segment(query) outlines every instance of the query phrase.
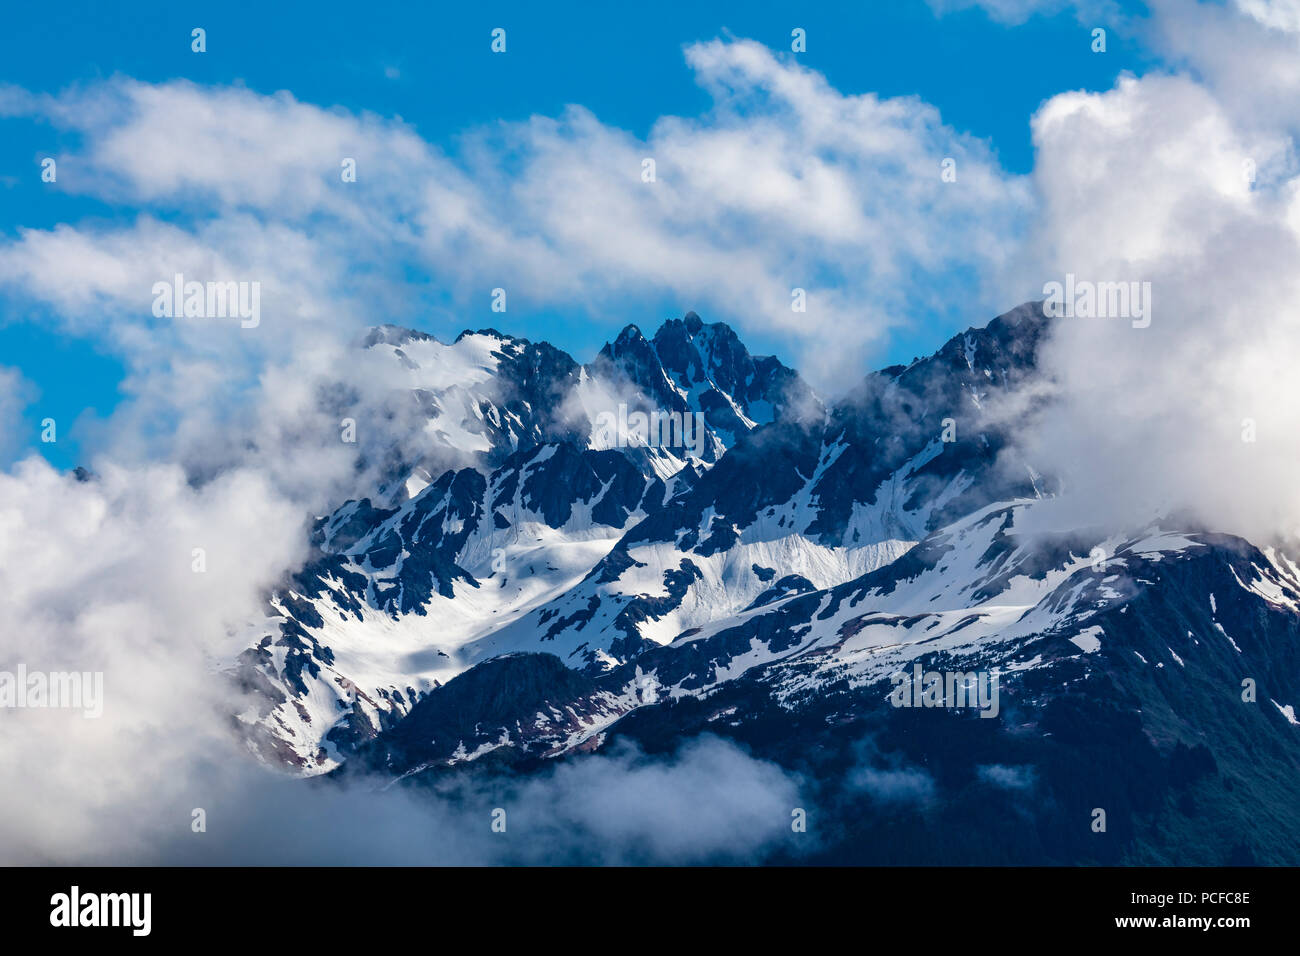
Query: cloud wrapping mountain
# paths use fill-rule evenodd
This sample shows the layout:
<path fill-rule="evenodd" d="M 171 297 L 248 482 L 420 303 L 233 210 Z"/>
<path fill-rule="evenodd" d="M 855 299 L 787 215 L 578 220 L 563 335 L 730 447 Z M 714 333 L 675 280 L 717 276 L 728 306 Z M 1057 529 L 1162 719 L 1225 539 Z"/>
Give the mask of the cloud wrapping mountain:
<path fill-rule="evenodd" d="M 59 186 L 139 212 L 121 220 L 22 230 L 0 244 L 0 286 L 10 302 L 107 347 L 127 365 L 124 406 L 94 427 L 92 476 L 56 473 L 33 456 L 0 475 L 0 612 L 9 623 L 5 659 L 107 674 L 104 718 L 45 711 L 5 716 L 0 751 L 14 787 L 0 799 L 0 846 L 16 861 L 211 859 L 188 815 L 206 805 L 225 860 L 263 859 L 268 834 L 317 834 L 347 820 L 367 823 L 295 860 L 715 862 L 776 853 L 807 780 L 846 773 L 847 790 L 814 794 L 829 807 L 855 793 L 903 805 L 1032 792 L 1053 824 L 1073 813 L 1071 762 L 1113 754 L 1160 771 L 1137 784 L 1109 764 L 1098 785 L 1134 818 L 1252 765 L 1225 730 L 1209 749 L 1192 727 L 1235 728 L 1293 768 L 1297 570 L 1285 551 L 1300 534 L 1300 397 L 1288 366 L 1298 350 L 1295 116 L 1210 42 L 1221 27 L 1268 62 L 1284 64 L 1297 39 L 1285 5 L 1241 2 L 1233 10 L 1155 3 L 1147 29 L 1186 70 L 1122 78 L 1111 91 L 1059 93 L 1032 117 L 1036 162 L 1029 178 L 1006 173 L 986 144 L 952 129 L 924 101 L 850 94 L 748 40 L 693 44 L 685 58 L 712 100 L 701 117 L 661 117 L 643 141 L 582 109 L 470 132 L 448 153 L 397 120 L 324 109 L 282 94 L 118 78 L 49 97 L 4 89 L 0 114 L 40 117 L 78 140 Z M 406 334 L 358 345 L 359 329 L 406 322 L 428 310 L 475 312 L 502 283 L 514 300 L 602 317 L 664 291 L 799 342 L 800 364 L 814 385 L 858 386 L 824 410 L 782 366 L 716 342 L 619 339 L 594 363 L 488 330 L 448 343 Z M 997 747 L 960 725 L 969 754 L 935 777 L 912 769 L 912 740 L 942 748 L 944 733 L 908 735 L 868 705 L 888 667 L 925 649 L 962 668 L 977 663 L 1022 672 Z M 536 773 L 535 762 L 597 749 L 515 783 L 511 798 L 552 850 L 469 837 L 405 844 L 420 819 L 442 820 L 438 833 L 478 833 L 487 793 L 430 794 L 276 785 L 230 741 L 235 718 L 266 729 L 288 765 L 419 774 L 435 793 L 445 771 L 475 760 Z M 1092 282 L 1151 282 L 1151 325 L 1097 318 L 1039 324 L 1031 307 L 952 340 L 930 359 L 863 378 L 864 357 L 911 315 L 987 317 L 1070 273 Z M 616 398 L 708 415 L 713 454 L 698 462 L 587 446 L 586 421 Z M 154 318 L 149 289 L 176 274 L 261 282 L 263 322 L 256 328 Z M 1195 796 L 1232 821 L 1245 801 L 1262 807 L 1240 845 L 1265 854 L 1270 833 L 1295 834 L 1274 780 L 1251 779 Z M 1044 839 L 1016 849 L 1030 859 L 1113 861 L 1117 852 Z M 1151 701 L 1178 741 L 1158 751 L 1125 701 Z M 447 699 L 471 699 L 496 721 L 446 734 Z M 877 736 L 892 756 L 839 753 L 828 726 Z M 1235 705 L 1244 675 L 1266 690 L 1254 711 L 1185 690 L 1212 685 Z M 25 386 L 9 372 L 0 378 L 0 423 L 10 419 Z M 515 682 L 533 691 L 529 711 L 493 708 Z M 1287 93 L 1300 75 L 1286 67 L 1268 82 Z M 759 731 L 770 719 L 807 753 Z M 1019 20 L 1028 5 L 997 3 L 995 15 Z M 347 157 L 358 161 L 355 185 L 337 175 Z M 795 287 L 808 291 L 808 312 L 790 310 Z M 920 809 L 897 832 L 927 832 Z M 942 159 L 956 158 L 957 182 L 940 179 Z"/>

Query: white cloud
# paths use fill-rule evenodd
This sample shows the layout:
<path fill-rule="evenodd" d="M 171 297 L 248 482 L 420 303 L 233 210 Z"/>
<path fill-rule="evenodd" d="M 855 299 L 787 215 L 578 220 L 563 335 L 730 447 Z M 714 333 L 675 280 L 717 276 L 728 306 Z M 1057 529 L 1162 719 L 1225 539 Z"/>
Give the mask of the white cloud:
<path fill-rule="evenodd" d="M 1293 135 L 1300 127 L 1300 112 L 1295 103 L 1300 89 L 1300 34 L 1282 27 L 1287 21 L 1284 5 L 1257 3 L 1225 4 L 1183 0 L 1149 0 L 1152 13 L 1143 30 L 1149 45 L 1170 65 L 1206 86 L 1242 130 L 1281 130 Z"/>
<path fill-rule="evenodd" d="M 241 88 L 204 88 L 183 80 L 153 85 L 123 78 L 50 98 L 7 91 L 5 112 L 34 112 L 80 133 L 86 144 L 59 184 L 124 204 L 134 202 L 182 224 L 164 226 L 147 217 L 118 232 L 66 226 L 52 233 L 30 232 L 0 249 L 0 279 L 54 304 L 83 330 L 91 305 L 138 311 L 148 285 L 188 262 L 197 270 L 255 275 L 283 291 L 278 305 L 264 309 L 284 337 L 290 326 L 349 302 L 336 322 L 350 325 L 376 304 L 377 278 L 402 286 L 407 268 L 424 272 L 462 308 L 501 284 L 519 301 L 605 314 L 639 297 L 668 294 L 703 312 L 774 330 L 804 344 L 815 375 L 842 385 L 862 373 L 865 355 L 891 327 L 932 311 L 953 319 L 957 290 L 970 297 L 970 276 L 997 267 L 1015 240 L 1027 199 L 1023 183 L 1003 173 L 986 144 L 946 127 L 935 108 L 917 99 L 841 94 L 816 74 L 748 40 L 688 46 L 686 61 L 715 102 L 702 117 L 661 117 L 643 142 L 575 105 L 559 115 L 467 131 L 456 156 L 445 155 L 400 122 L 311 106 L 283 93 L 266 97 Z M 793 287 L 808 290 L 808 312 L 791 311 Z M 340 181 L 342 159 L 356 159 L 357 183 Z M 941 162 L 956 160 L 957 182 L 941 181 Z M 641 181 L 645 157 L 656 161 L 656 182 Z"/>
<path fill-rule="evenodd" d="M 1292 33 L 1300 33 L 1300 3 L 1295 0 L 1234 0 L 1235 7 L 1266 27 Z"/>
<path fill-rule="evenodd" d="M 1056 401 L 1033 419 L 1014 411 L 1025 454 L 1040 471 L 1062 475 L 1081 524 L 1104 523 L 1133 530 L 1158 513 L 1185 511 L 1214 530 L 1238 532 L 1261 542 L 1300 532 L 1300 495 L 1295 464 L 1300 460 L 1300 387 L 1290 369 L 1300 351 L 1300 237 L 1296 230 L 1296 180 L 1281 176 L 1272 184 L 1247 181 L 1245 159 L 1262 156 L 1283 170 L 1289 163 L 1282 138 L 1241 131 L 1209 90 L 1186 77 L 1155 75 L 1141 79 L 1125 77 L 1108 93 L 1064 93 L 1045 104 L 1034 119 L 1040 231 L 1028 252 L 1021 274 L 1059 281 L 1068 273 L 1090 281 L 1149 281 L 1152 290 L 1151 327 L 1137 329 L 1126 319 L 1061 319 L 1043 360 L 1046 388 Z M 1254 429 L 1258 441 L 1242 441 Z"/>
<path fill-rule="evenodd" d="M 238 703 L 216 669 L 257 614 L 260 592 L 303 556 L 302 511 L 274 494 L 262 478 L 246 472 L 227 474 L 199 491 L 189 486 L 179 468 L 166 465 L 137 470 L 107 468 L 97 480 L 81 482 L 33 457 L 0 477 L 0 615 L 5 621 L 4 670 L 102 672 L 103 712 L 97 720 L 71 709 L 6 709 L 0 724 L 0 765 L 9 780 L 22 783 L 0 790 L 0 846 L 7 861 L 77 860 L 81 849 L 111 845 L 132 853 L 128 832 L 163 810 L 176 814 L 178 827 L 190 810 L 181 804 L 189 770 L 229 752 L 228 717 Z M 203 548 L 206 571 L 195 573 L 195 548 Z"/>

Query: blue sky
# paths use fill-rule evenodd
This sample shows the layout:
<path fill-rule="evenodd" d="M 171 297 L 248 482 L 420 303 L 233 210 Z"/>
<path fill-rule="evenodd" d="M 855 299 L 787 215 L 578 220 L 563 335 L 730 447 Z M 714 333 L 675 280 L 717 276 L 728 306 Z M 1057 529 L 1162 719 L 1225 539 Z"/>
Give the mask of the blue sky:
<path fill-rule="evenodd" d="M 979 8 L 936 15 L 923 1 L 893 3 L 709 3 L 644 6 L 513 3 L 463 5 L 410 4 L 396 10 L 349 4 L 175 3 L 16 5 L 6 12 L 7 28 L 0 36 L 0 83 L 50 94 L 123 75 L 155 84 L 183 77 L 202 85 L 241 86 L 265 95 L 288 89 L 300 102 L 405 120 L 424 140 L 454 154 L 464 130 L 561 113 L 566 104 L 581 104 L 607 125 L 642 138 L 660 116 L 699 116 L 711 99 L 684 62 L 684 45 L 733 35 L 788 52 L 792 27 L 806 29 L 809 49 L 798 58 L 843 94 L 874 92 L 884 97 L 917 96 L 938 108 L 946 125 L 987 142 L 1005 172 L 1024 175 L 1034 166 L 1028 119 L 1044 100 L 1066 89 L 1108 90 L 1122 71 L 1145 72 L 1152 64 L 1136 43 L 1111 30 L 1105 56 L 1092 53 L 1088 31 L 1070 12 L 1034 17 L 1014 27 L 994 22 Z M 63 468 L 78 463 L 80 452 L 75 425 L 53 446 L 38 443 L 39 421 L 48 415 L 68 424 L 89 408 L 102 417 L 115 408 L 124 367 L 112 341 L 95 334 L 92 321 L 76 336 L 54 327 L 41 303 L 6 295 L 0 302 L 0 364 L 18 368 L 40 394 L 27 409 L 28 443 Z M 20 228 L 51 229 L 62 223 L 128 223 L 139 210 L 89 194 L 50 189 L 40 182 L 39 159 L 77 149 L 76 132 L 55 130 L 37 118 L 1 118 L 0 200 L 5 210 L 0 237 L 12 241 Z M 461 321 L 431 317 L 424 327 L 441 336 L 484 325 L 558 344 L 583 361 L 629 320 L 649 327 L 693 304 L 666 293 L 629 302 L 618 314 L 595 316 L 551 302 Z M 931 351 L 955 330 L 951 318 L 915 322 L 891 335 L 876 365 Z M 752 349 L 796 360 L 782 334 L 734 320 Z M 504 57 L 489 53 L 489 32 L 498 25 L 508 29 L 509 49 Z M 189 50 L 189 30 L 204 26 L 209 50 L 198 56 Z"/>

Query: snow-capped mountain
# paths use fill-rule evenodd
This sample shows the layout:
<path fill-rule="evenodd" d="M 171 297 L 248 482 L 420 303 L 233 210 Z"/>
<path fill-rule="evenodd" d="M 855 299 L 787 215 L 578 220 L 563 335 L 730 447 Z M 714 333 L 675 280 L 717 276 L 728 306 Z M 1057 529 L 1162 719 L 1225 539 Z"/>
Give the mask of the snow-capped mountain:
<path fill-rule="evenodd" d="M 692 311 L 682 319 L 666 321 L 649 341 L 634 324 L 627 326 L 613 343 L 607 343 L 585 372 L 592 381 L 605 383 L 619 394 L 636 393 L 640 404 L 669 413 L 701 413 L 711 435 L 704 460 L 714 461 L 739 438 L 760 425 L 821 413 L 821 403 L 797 374 L 772 356 L 752 357 L 733 331 L 723 323 L 706 324 Z"/>
<path fill-rule="evenodd" d="M 462 333 L 451 345 L 419 332 L 386 326 L 371 330 L 359 347 L 390 355 L 394 390 L 417 404 L 429 451 L 417 461 L 390 455 L 389 480 L 370 498 L 347 502 L 315 524 L 319 558 L 293 575 L 272 599 L 262 633 L 239 661 L 240 681 L 257 692 L 257 708 L 244 715 L 260 750 L 306 770 L 328 769 L 353 742 L 370 736 L 427 692 L 476 662 L 512 650 L 534 650 L 535 637 L 512 623 L 572 590 L 630 527 L 696 482 L 741 434 L 800 415 L 822 416 L 821 405 L 795 372 L 771 357 L 752 357 L 726 325 L 706 324 L 692 313 L 665 324 L 650 342 L 630 325 L 586 367 L 556 349 L 488 330 Z M 665 435 L 687 439 L 675 445 L 618 426 L 656 410 L 700 427 Z M 472 464 L 433 475 L 429 463 L 451 459 Z"/>
<path fill-rule="evenodd" d="M 546 343 L 534 343 L 489 329 L 463 332 L 449 345 L 428 334 L 389 325 L 370 330 L 360 344 L 367 352 L 391 356 L 390 383 L 395 393 L 418 410 L 424 451 L 415 461 L 392 455 L 386 465 L 390 480 L 376 491 L 391 504 L 412 497 L 444 471 L 447 461 L 469 463 L 484 473 L 501 465 L 513 454 L 551 441 L 598 449 L 618 448 L 648 474 L 669 478 L 693 462 L 714 462 L 740 437 L 758 426 L 800 415 L 819 415 L 822 406 L 797 373 L 770 356 L 753 357 L 726 324 L 706 324 L 693 312 L 664 324 L 650 341 L 630 324 L 586 366 Z M 667 429 L 668 442 L 627 427 L 637 413 L 657 413 L 682 430 Z M 703 429 L 694 433 L 695 415 Z"/>
<path fill-rule="evenodd" d="M 999 409 L 1036 380 L 1038 348 L 1052 329 L 1039 304 L 1028 304 L 955 337 L 930 357 L 870 374 L 850 396 L 828 407 L 777 359 L 752 357 L 730 328 L 687 314 L 647 338 L 630 325 L 587 366 L 553 348 L 489 331 L 464 334 L 451 344 L 392 326 L 371 331 L 362 348 L 392 351 L 394 382 L 421 402 L 431 446 L 456 448 L 468 463 L 433 475 L 424 460 L 395 462 L 393 484 L 317 520 L 315 561 L 286 578 L 233 670 L 255 702 L 241 718 L 258 753 L 304 773 L 375 773 L 415 784 L 468 764 L 524 771 L 631 739 L 653 751 L 707 731 L 739 740 L 757 754 L 817 780 L 823 807 L 839 809 L 820 858 L 892 862 L 905 845 L 942 863 L 934 814 L 979 817 L 968 842 L 946 848 L 962 862 L 1160 860 L 1196 808 L 1232 828 L 1199 844 L 1207 862 L 1279 857 L 1258 834 L 1300 829 L 1286 801 L 1300 767 L 1300 567 L 1275 548 L 1167 519 L 1123 534 L 1076 526 L 1050 478 L 1019 458 Z M 980 712 L 896 705 L 897 676 L 917 669 L 997 677 L 997 697 Z M 637 411 L 700 417 L 704 438 L 691 449 L 665 446 L 607 423 Z M 1099 807 L 1111 814 L 1113 839 L 1093 839 L 1087 816 Z"/>

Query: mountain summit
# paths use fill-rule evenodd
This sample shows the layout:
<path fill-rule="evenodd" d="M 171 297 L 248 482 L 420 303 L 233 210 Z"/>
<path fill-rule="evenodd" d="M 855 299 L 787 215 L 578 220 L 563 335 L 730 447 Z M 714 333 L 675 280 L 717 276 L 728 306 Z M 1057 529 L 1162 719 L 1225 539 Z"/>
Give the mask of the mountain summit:
<path fill-rule="evenodd" d="M 482 772 L 526 773 L 629 741 L 652 753 L 704 734 L 721 735 L 811 781 L 829 824 L 818 843 L 788 857 L 839 862 L 1056 863 L 1290 861 L 1300 830 L 1290 791 L 1300 765 L 1300 569 L 1288 555 L 1204 528 L 1157 523 L 1121 531 L 1073 526 L 1052 479 L 1021 458 L 1004 409 L 1033 392 L 1051 323 L 1032 302 L 954 337 L 930 357 L 871 373 L 844 400 L 827 404 L 777 358 L 752 356 L 731 328 L 687 312 L 647 338 L 630 324 L 586 366 L 553 347 L 482 329 L 450 343 L 389 325 L 371 330 L 359 347 L 390 356 L 394 387 L 418 406 L 428 447 L 416 460 L 394 459 L 391 481 L 316 521 L 314 560 L 286 577 L 231 671 L 255 703 L 241 718 L 250 745 L 266 759 L 306 774 L 329 773 L 425 787 L 472 764 Z M 706 438 L 694 451 L 600 424 L 637 415 L 701 422 Z M 1111 821 L 1105 832 L 1089 828 L 1096 808 Z"/>

